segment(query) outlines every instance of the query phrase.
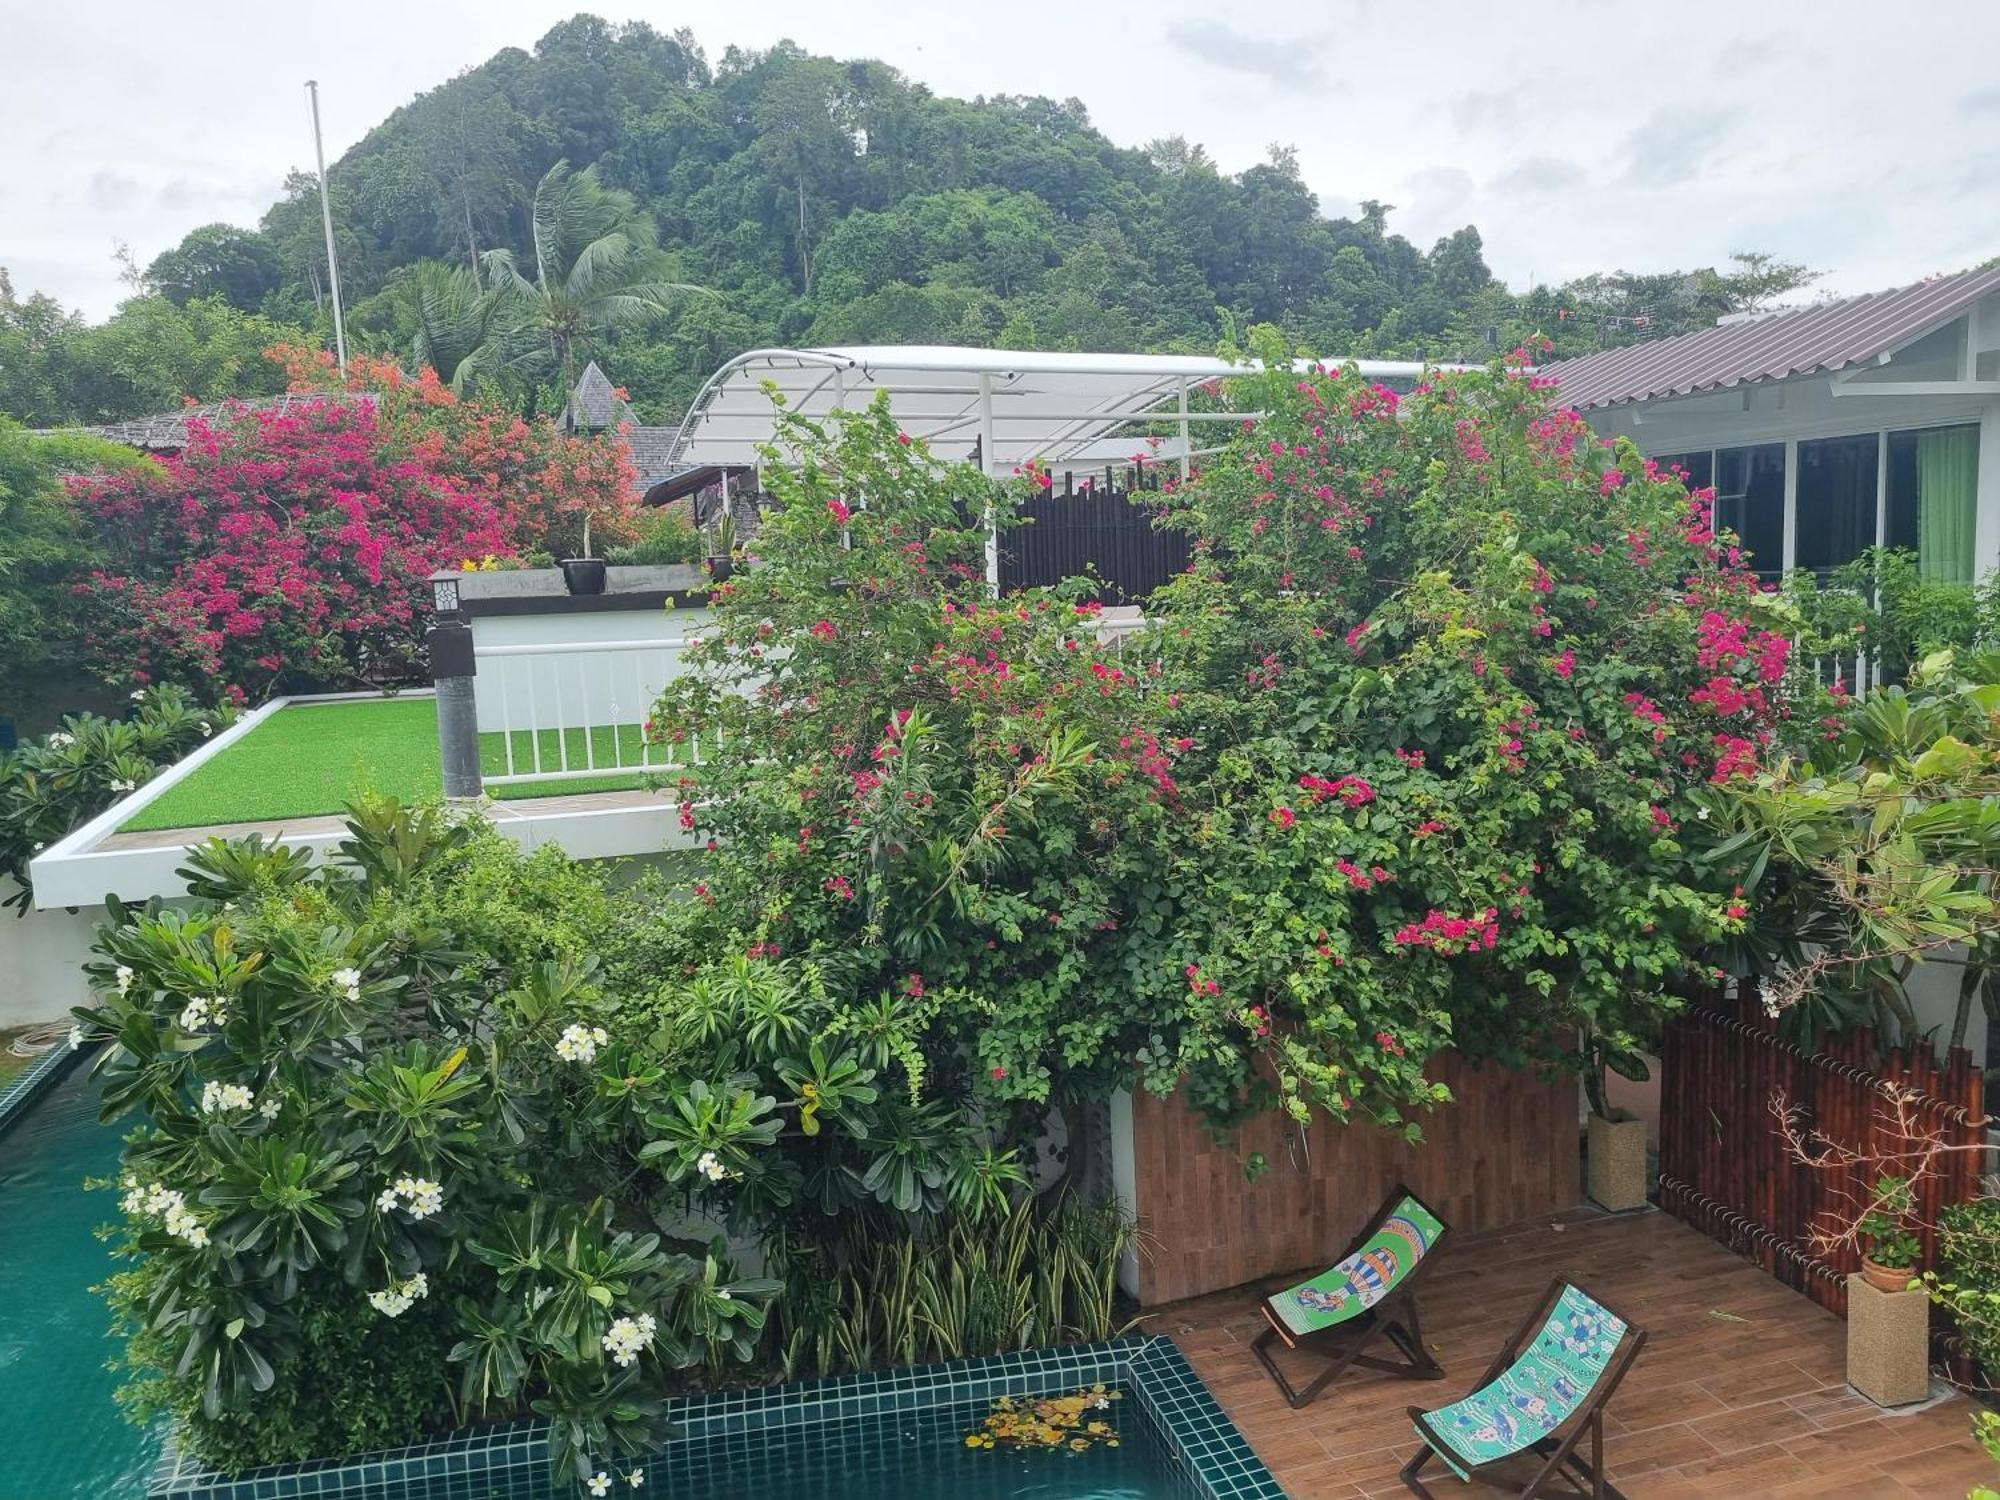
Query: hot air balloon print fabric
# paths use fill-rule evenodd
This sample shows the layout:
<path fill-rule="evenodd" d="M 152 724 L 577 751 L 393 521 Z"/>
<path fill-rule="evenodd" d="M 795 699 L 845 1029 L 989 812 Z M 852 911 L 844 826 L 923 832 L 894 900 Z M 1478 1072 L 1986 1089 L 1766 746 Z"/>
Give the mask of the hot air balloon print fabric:
<path fill-rule="evenodd" d="M 1378 1230 L 1359 1249 L 1324 1272 L 1273 1297 L 1270 1306 L 1294 1336 L 1312 1333 L 1346 1321 L 1372 1306 L 1408 1276 L 1441 1234 L 1443 1225 L 1415 1197 L 1404 1197 Z"/>

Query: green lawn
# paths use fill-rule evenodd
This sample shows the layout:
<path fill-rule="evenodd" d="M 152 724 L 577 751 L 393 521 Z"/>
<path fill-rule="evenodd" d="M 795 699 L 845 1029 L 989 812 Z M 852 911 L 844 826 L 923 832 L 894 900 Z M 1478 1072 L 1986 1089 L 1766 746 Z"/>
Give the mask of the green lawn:
<path fill-rule="evenodd" d="M 335 814 L 358 795 L 370 791 L 413 802 L 438 797 L 442 787 L 434 700 L 425 696 L 286 707 L 125 823 L 128 832 Z M 558 770 L 566 747 L 571 770 L 586 767 L 584 730 L 549 730 L 514 732 L 515 772 L 533 771 L 535 740 L 540 738 L 541 770 Z M 496 798 L 515 798 L 637 788 L 648 784 L 646 775 L 631 772 L 572 780 L 544 781 L 488 788 Z M 642 745 L 640 725 L 593 728 L 589 748 L 597 764 L 611 763 L 616 748 L 628 763 L 639 758 Z M 482 766 L 488 776 L 506 773 L 506 734 L 481 735 Z"/>

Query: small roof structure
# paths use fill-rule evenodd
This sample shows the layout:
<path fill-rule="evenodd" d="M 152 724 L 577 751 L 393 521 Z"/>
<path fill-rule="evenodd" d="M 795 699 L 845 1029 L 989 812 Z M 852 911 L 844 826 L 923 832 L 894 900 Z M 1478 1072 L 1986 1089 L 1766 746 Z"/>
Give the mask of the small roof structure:
<path fill-rule="evenodd" d="M 1551 363 L 1540 372 L 1557 381 L 1563 403 L 1583 412 L 1656 399 L 1718 391 L 1758 382 L 1831 373 L 1879 362 L 1965 312 L 2000 287 L 2000 266 L 1931 279 L 1898 289 L 1723 322 L 1713 328 Z"/>
<path fill-rule="evenodd" d="M 833 409 L 859 409 L 884 390 L 903 429 L 949 454 L 968 453 L 979 443 L 987 470 L 1000 473 L 1033 459 L 1064 463 L 1128 421 L 1174 419 L 1180 392 L 1254 368 L 1213 357 L 1006 350 L 945 346 L 847 346 L 752 350 L 724 364 L 699 391 L 679 431 L 675 456 L 687 463 L 753 465 L 774 433 L 774 407 L 763 386 L 774 385 L 794 412 L 820 419 Z M 1382 382 L 1413 382 L 1434 366 L 1408 361 L 1358 360 L 1360 372 Z M 1239 417 L 1197 412 L 1190 421 L 1236 421 Z"/>
<path fill-rule="evenodd" d="M 592 359 L 581 374 L 559 419 L 559 424 L 566 429 L 597 432 L 628 422 L 636 423 L 637 418 L 629 402 L 622 397 L 596 362 Z"/>

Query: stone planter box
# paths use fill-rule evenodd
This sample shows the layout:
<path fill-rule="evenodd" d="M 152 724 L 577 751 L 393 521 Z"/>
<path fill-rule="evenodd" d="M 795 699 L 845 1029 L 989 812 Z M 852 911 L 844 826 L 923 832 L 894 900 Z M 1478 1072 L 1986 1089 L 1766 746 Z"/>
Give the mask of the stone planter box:
<path fill-rule="evenodd" d="M 1614 1120 L 1592 1113 L 1587 1125 L 1588 1197 L 1604 1208 L 1618 1213 L 1647 1207 L 1647 1129 L 1643 1119 L 1627 1118 Z"/>
<path fill-rule="evenodd" d="M 1856 1274 L 1847 1277 L 1847 1381 L 1859 1392 L 1881 1406 L 1899 1406 L 1924 1401 L 1929 1395 L 1929 1297 L 1923 1289 L 1884 1292 Z"/>

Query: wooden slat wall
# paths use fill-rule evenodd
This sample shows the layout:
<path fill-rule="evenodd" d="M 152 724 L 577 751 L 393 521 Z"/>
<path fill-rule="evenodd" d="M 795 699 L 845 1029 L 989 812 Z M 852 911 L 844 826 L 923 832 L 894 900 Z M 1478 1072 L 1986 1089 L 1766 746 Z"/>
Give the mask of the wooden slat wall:
<path fill-rule="evenodd" d="M 1137 1209 L 1151 1248 L 1140 1258 L 1140 1302 L 1152 1305 L 1218 1290 L 1271 1274 L 1329 1263 L 1399 1179 L 1427 1199 L 1458 1231 L 1498 1227 L 1573 1206 L 1580 1200 L 1577 1091 L 1574 1082 L 1549 1082 L 1493 1065 L 1473 1067 L 1452 1055 L 1436 1060 L 1428 1075 L 1450 1086 L 1458 1101 L 1423 1118 L 1424 1141 L 1414 1144 L 1372 1126 L 1341 1126 L 1323 1118 L 1306 1134 L 1307 1156 L 1287 1149 L 1291 1126 L 1268 1112 L 1238 1130 L 1225 1146 L 1177 1095 L 1165 1100 L 1141 1091 L 1133 1096 Z M 1256 1182 L 1247 1181 L 1242 1162 L 1260 1150 L 1272 1165 Z"/>

